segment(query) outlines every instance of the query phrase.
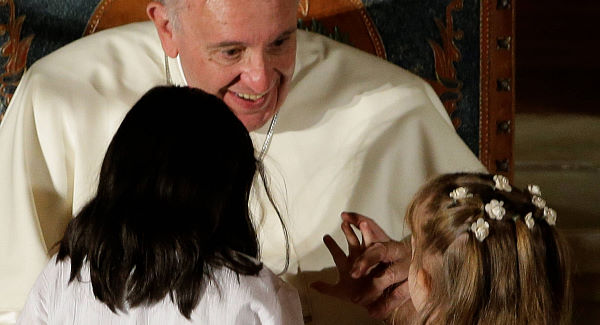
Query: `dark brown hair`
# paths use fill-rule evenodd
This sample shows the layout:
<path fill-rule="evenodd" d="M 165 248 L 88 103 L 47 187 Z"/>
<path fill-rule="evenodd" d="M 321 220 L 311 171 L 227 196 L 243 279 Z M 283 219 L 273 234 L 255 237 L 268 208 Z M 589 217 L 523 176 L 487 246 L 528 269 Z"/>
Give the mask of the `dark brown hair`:
<path fill-rule="evenodd" d="M 201 298 L 202 288 L 211 277 L 214 268 L 224 266 L 239 274 L 256 275 L 262 268 L 259 258 L 259 244 L 248 207 L 249 196 L 257 169 L 266 188 L 262 165 L 256 158 L 251 138 L 244 126 L 220 99 L 197 89 L 182 87 L 156 87 L 147 92 L 129 111 L 108 147 L 101 169 L 97 193 L 68 226 L 59 248 L 57 261 L 70 257 L 71 267 L 70 282 L 79 277 L 84 265 L 88 263 L 94 295 L 114 312 L 139 305 L 156 303 L 168 295 L 188 319 Z M 286 239 L 288 233 L 276 207 Z M 290 255 L 286 250 L 286 264 Z M 267 197 L 272 201 L 267 188 Z"/>
<path fill-rule="evenodd" d="M 430 292 L 420 314 L 419 324 L 570 324 L 572 299 L 569 257 L 567 247 L 557 229 L 545 220 L 543 210 L 532 204 L 532 195 L 513 186 L 510 192 L 495 189 L 493 175 L 460 173 L 443 175 L 427 183 L 417 194 L 410 205 L 406 218 L 415 239 L 414 263 L 425 273 L 425 280 Z M 493 199 L 504 202 L 506 214 L 501 220 L 490 219 L 483 206 Z M 469 227 L 481 217 L 489 224 L 489 236 L 480 242 Z M 457 187 L 464 187 L 474 196 L 455 200 L 448 195 Z M 533 213 L 535 224 L 530 230 L 525 223 L 524 217 L 529 211 Z M 428 261 L 424 270 L 424 257 Z"/>

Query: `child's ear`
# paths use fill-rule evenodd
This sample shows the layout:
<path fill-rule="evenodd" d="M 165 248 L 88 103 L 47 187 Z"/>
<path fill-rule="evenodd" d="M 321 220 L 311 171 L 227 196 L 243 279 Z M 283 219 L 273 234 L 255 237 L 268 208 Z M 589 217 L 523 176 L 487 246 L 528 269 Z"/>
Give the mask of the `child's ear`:
<path fill-rule="evenodd" d="M 431 290 L 431 279 L 428 273 L 423 269 L 418 269 L 414 274 L 414 282 L 409 290 L 411 290 L 410 292 L 413 305 L 417 311 L 421 311 L 426 305 L 429 299 L 429 295 Z"/>
<path fill-rule="evenodd" d="M 422 289 L 425 296 L 428 297 L 431 290 L 431 278 L 429 274 L 422 268 L 417 271 L 417 279 L 416 279 L 419 285 Z"/>

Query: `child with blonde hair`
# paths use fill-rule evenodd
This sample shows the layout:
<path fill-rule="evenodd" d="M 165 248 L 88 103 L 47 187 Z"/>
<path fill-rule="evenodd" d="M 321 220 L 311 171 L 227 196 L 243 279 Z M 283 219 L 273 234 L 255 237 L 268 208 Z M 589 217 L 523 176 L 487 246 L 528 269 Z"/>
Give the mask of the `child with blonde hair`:
<path fill-rule="evenodd" d="M 406 214 L 406 220 L 411 230 L 412 255 L 408 275 L 408 289 L 417 314 L 415 322 L 420 324 L 570 324 L 572 300 L 569 257 L 566 245 L 555 226 L 557 218 L 556 211 L 547 206 L 538 186 L 530 185 L 523 191 L 511 186 L 505 177 L 498 175 L 459 173 L 439 176 L 423 186 L 415 196 Z M 352 291 L 349 286 L 361 287 L 363 279 L 352 279 L 341 272 L 353 272 L 354 268 L 347 267 L 345 271 L 338 268 L 345 284 L 344 294 L 339 291 L 340 286 L 325 286 L 321 283 L 315 286 L 323 292 L 341 297 Z M 362 248 L 361 256 L 348 257 L 340 255 L 337 244 L 331 245 L 330 238 L 326 241 L 338 265 L 358 265 L 374 245 Z M 358 240 L 354 232 L 344 231 L 351 250 L 356 251 Z M 387 320 L 393 324 L 396 318 L 393 312 Z M 343 229 L 350 225 L 344 221 Z M 369 227 L 377 227 L 372 222 Z"/>

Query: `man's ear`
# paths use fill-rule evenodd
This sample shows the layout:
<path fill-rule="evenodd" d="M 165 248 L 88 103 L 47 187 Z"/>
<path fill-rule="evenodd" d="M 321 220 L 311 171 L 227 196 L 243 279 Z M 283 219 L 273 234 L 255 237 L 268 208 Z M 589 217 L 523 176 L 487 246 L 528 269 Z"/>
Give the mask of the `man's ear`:
<path fill-rule="evenodd" d="M 156 1 L 151 1 L 147 6 L 146 11 L 148 16 L 153 22 L 158 33 L 165 54 L 174 59 L 178 54 L 178 49 L 174 38 L 173 27 L 173 23 L 170 19 L 170 16 L 168 12 L 168 8 L 163 4 Z"/>

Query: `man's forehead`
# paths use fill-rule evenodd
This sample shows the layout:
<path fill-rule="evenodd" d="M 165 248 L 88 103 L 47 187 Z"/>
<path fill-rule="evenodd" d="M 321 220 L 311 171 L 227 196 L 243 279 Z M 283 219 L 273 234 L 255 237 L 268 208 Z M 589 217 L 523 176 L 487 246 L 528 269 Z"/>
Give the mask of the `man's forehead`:
<path fill-rule="evenodd" d="M 224 40 L 217 37 L 215 41 L 207 43 L 206 46 L 207 49 L 216 49 L 228 47 L 233 46 L 246 46 L 251 45 L 243 40 L 232 40 L 226 39 Z M 286 38 L 293 34 L 296 30 L 295 28 L 291 28 L 276 35 L 273 39 L 274 40 L 282 38 Z"/>
<path fill-rule="evenodd" d="M 221 41 L 240 41 L 239 36 L 274 40 L 290 30 L 295 30 L 296 22 L 296 0 L 182 0 L 192 4 L 187 5 L 186 24 L 204 34 L 206 40 Z"/>
<path fill-rule="evenodd" d="M 230 19 L 236 17 L 244 16 L 242 14 L 246 13 L 249 15 L 258 9 L 268 8 L 272 10 L 262 10 L 263 15 L 255 16 L 253 18 L 259 19 L 266 15 L 272 14 L 278 11 L 297 11 L 297 0 L 184 0 L 187 1 L 198 1 L 201 8 L 208 11 L 216 17 L 226 18 Z"/>
<path fill-rule="evenodd" d="M 298 9 L 298 0 L 169 0 L 188 4 L 188 5 L 193 3 L 202 7 L 211 8 L 235 8 L 243 10 L 256 6 L 266 5 L 273 6 L 289 8 L 291 6 Z M 226 12 L 222 12 L 223 15 Z"/>

